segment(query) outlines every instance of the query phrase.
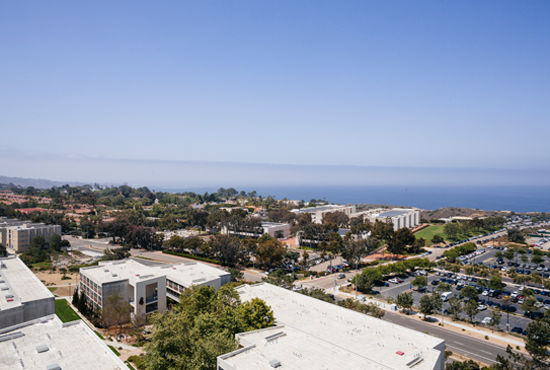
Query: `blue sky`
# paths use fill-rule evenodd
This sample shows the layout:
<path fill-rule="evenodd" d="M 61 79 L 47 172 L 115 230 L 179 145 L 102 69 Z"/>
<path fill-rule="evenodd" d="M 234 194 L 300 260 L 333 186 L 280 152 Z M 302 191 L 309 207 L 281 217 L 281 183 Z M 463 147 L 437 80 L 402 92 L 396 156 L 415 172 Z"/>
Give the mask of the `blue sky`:
<path fill-rule="evenodd" d="M 0 2 L 0 122 L 4 136 L 17 138 L 2 142 L 4 162 L 14 153 L 151 161 L 197 161 L 317 165 L 522 168 L 549 168 L 550 109 L 550 3 L 513 1 L 346 1 L 165 1 L 23 2 Z M 0 166 L 3 175 L 30 177 L 39 172 L 30 162 L 19 172 Z"/>

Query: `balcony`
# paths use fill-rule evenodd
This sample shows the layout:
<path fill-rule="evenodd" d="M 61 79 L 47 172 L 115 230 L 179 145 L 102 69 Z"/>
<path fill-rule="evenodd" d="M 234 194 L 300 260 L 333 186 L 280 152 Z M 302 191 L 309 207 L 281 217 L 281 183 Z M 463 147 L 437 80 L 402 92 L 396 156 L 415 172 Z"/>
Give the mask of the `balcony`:
<path fill-rule="evenodd" d="M 148 304 L 158 301 L 158 295 L 152 295 L 154 296 L 146 297 L 146 304 Z"/>

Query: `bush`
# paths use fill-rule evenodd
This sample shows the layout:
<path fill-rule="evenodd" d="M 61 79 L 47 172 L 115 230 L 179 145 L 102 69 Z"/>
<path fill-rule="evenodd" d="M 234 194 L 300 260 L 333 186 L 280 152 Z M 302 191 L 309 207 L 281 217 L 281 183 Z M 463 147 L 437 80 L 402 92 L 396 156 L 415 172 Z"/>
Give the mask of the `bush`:
<path fill-rule="evenodd" d="M 176 252 L 163 250 L 162 253 L 179 256 L 182 257 L 193 259 L 200 261 L 205 262 L 216 264 L 221 264 L 219 261 L 212 259 L 196 256 L 191 254 Z"/>

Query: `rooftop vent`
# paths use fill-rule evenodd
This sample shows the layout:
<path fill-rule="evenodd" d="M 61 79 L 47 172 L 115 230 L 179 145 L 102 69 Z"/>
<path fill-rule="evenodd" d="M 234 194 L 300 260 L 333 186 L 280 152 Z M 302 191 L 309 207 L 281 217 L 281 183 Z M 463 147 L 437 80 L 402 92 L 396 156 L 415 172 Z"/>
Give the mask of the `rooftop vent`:
<path fill-rule="evenodd" d="M 105 268 L 102 270 L 105 272 L 109 272 L 109 269 Z"/>
<path fill-rule="evenodd" d="M 265 339 L 268 343 L 269 342 L 282 337 L 286 336 L 286 333 L 282 332 L 281 332 L 265 337 Z"/>
<path fill-rule="evenodd" d="M 21 332 L 16 332 L 9 334 L 0 336 L 0 342 L 4 342 L 10 340 L 19 338 L 24 336 L 25 335 Z"/>
<path fill-rule="evenodd" d="M 280 367 L 281 366 L 281 362 L 279 360 L 275 359 L 274 359 L 269 362 L 269 363 L 271 367 L 276 368 Z"/>
<path fill-rule="evenodd" d="M 112 277 L 117 277 L 117 274 L 113 272 L 111 273 Z"/>
<path fill-rule="evenodd" d="M 9 294 L 5 295 L 6 300 L 7 299 L 12 298 L 15 296 L 11 294 Z"/>
<path fill-rule="evenodd" d="M 405 365 L 409 366 L 407 367 L 412 367 L 419 363 L 423 361 L 423 357 L 419 356 L 420 357 L 417 357 Z"/>
<path fill-rule="evenodd" d="M 404 355 L 404 352 L 402 351 L 397 351 L 396 354 L 402 356 Z"/>
<path fill-rule="evenodd" d="M 38 346 L 37 345 L 36 349 L 38 353 L 40 353 L 47 352 L 49 349 L 47 345 L 45 344 L 43 344 Z"/>
<path fill-rule="evenodd" d="M 9 290 L 9 287 L 2 287 L 1 289 L 2 291 L 6 291 Z"/>
<path fill-rule="evenodd" d="M 61 370 L 61 368 L 59 364 L 55 363 L 54 364 L 48 365 L 47 365 L 46 369 L 49 370 Z"/>
<path fill-rule="evenodd" d="M 5 283 L 5 281 L 4 280 L 0 280 L 0 283 Z"/>
<path fill-rule="evenodd" d="M 204 278 L 200 278 L 198 279 L 192 280 L 193 283 L 205 281 L 207 280 Z"/>

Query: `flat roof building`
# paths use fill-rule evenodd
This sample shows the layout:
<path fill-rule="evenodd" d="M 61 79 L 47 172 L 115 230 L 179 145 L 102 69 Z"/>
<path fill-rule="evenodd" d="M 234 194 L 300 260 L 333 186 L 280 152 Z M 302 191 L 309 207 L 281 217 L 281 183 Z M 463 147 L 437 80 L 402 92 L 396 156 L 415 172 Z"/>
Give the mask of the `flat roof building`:
<path fill-rule="evenodd" d="M 243 348 L 218 357 L 218 368 L 225 370 L 235 369 L 248 370 L 266 370 L 280 366 L 285 369 L 311 369 L 328 368 L 336 370 L 342 369 L 419 370 L 444 370 L 444 361 L 445 341 L 441 339 L 404 327 L 298 293 L 268 284 L 263 283 L 250 286 L 246 285 L 236 288 L 242 301 L 248 301 L 254 298 L 259 298 L 265 301 L 273 310 L 278 326 L 236 335 Z"/>
<path fill-rule="evenodd" d="M 237 231 L 229 229 L 225 226 L 222 228 L 221 232 L 224 234 L 228 234 L 240 237 L 244 237 L 257 238 L 261 237 L 263 234 L 267 234 L 277 239 L 283 239 L 287 238 L 290 234 L 290 225 L 288 224 L 272 222 L 261 222 L 261 226 L 253 229 L 243 230 Z"/>
<path fill-rule="evenodd" d="M 14 256 L 0 259 L 0 329 L 18 324 L 55 313 L 55 297 L 19 258 Z"/>
<path fill-rule="evenodd" d="M 298 214 L 302 214 L 307 213 L 311 214 L 312 221 L 313 223 L 322 224 L 325 213 L 336 212 L 342 212 L 351 218 L 356 212 L 356 205 L 326 205 L 324 206 L 314 207 L 308 208 L 304 208 L 291 210 L 291 212 Z"/>
<path fill-rule="evenodd" d="M 22 221 L 15 219 L 0 217 L 0 243 L 5 246 L 7 246 L 7 236 L 6 227 L 21 225 L 25 223 L 28 223 L 28 221 Z"/>
<path fill-rule="evenodd" d="M 127 259 L 122 261 L 110 262 L 102 262 L 97 266 L 80 268 L 80 280 L 79 291 L 87 296 L 89 303 L 96 309 L 102 309 L 107 302 L 107 297 L 116 290 L 133 308 L 134 315 L 138 316 L 158 311 L 163 312 L 167 305 L 167 297 L 177 301 L 184 290 L 194 285 L 214 287 L 218 289 L 223 285 L 231 281 L 231 274 L 223 270 L 201 263 L 176 264 L 171 266 L 153 267 L 146 266 L 132 259 Z"/>
<path fill-rule="evenodd" d="M 115 355 L 85 323 L 79 320 L 63 324 L 57 317 L 53 315 L 12 327 L 0 330 L 0 363 L 3 369 L 17 370 L 30 369 L 52 369 L 67 370 L 71 369 L 86 370 L 120 370 L 127 369 L 126 365 Z"/>
<path fill-rule="evenodd" d="M 387 223 L 392 223 L 394 227 L 394 231 L 404 227 L 413 228 L 420 224 L 421 215 L 420 210 L 416 209 L 395 208 L 391 209 L 386 209 L 379 208 L 355 213 L 349 217 L 363 217 L 363 219 L 374 223 L 376 220 Z"/>
<path fill-rule="evenodd" d="M 23 224 L 15 225 L 5 227 L 6 239 L 5 247 L 12 249 L 18 253 L 24 253 L 30 245 L 32 239 L 38 236 L 43 236 L 46 242 L 48 243 L 51 237 L 55 234 L 61 235 L 61 226 L 55 225 L 46 225 L 42 223 L 31 223 L 27 222 Z"/>
<path fill-rule="evenodd" d="M 231 282 L 231 273 L 202 263 L 189 263 L 163 267 L 154 267 L 161 274 L 166 276 L 166 296 L 178 302 L 180 301 L 179 297 L 185 290 L 194 285 L 201 286 L 205 286 L 214 287 L 217 291 L 224 285 Z"/>
<path fill-rule="evenodd" d="M 157 270 L 130 259 L 125 260 L 113 262 L 102 262 L 97 266 L 85 267 L 80 269 L 80 279 L 79 292 L 84 293 L 86 296 L 90 305 L 95 309 L 102 309 L 107 302 L 107 297 L 113 292 L 118 292 L 133 308 L 134 315 L 139 316 L 158 311 L 163 312 L 166 308 L 166 276 Z"/>

